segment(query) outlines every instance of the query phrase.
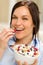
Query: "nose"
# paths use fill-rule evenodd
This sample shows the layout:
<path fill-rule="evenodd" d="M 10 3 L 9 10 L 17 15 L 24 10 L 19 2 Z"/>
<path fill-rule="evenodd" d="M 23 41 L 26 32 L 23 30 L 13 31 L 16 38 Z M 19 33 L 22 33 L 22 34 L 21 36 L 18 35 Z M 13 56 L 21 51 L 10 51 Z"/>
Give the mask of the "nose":
<path fill-rule="evenodd" d="M 18 19 L 16 23 L 16 25 L 21 25 L 22 24 L 22 20 L 20 19 Z"/>

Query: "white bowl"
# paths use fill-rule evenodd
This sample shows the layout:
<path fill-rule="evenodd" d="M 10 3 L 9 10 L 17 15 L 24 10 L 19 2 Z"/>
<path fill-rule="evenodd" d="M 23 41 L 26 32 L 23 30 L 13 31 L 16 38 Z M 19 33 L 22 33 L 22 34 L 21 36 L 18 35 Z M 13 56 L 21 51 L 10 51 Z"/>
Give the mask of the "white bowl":
<path fill-rule="evenodd" d="M 40 56 L 38 55 L 34 57 L 29 56 L 25 56 L 21 54 L 19 54 L 14 48 L 14 56 L 16 61 L 21 61 L 22 65 L 23 64 L 25 60 L 28 64 L 33 64 L 35 60 L 36 59 Z"/>

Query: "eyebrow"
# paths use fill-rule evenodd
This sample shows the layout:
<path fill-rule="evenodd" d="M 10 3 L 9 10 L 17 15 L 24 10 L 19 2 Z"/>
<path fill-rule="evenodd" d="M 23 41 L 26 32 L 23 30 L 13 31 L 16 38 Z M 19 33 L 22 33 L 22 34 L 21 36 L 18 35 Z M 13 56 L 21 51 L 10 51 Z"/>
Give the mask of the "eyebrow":
<path fill-rule="evenodd" d="M 21 17 L 30 17 L 28 15 L 24 15 Z"/>
<path fill-rule="evenodd" d="M 16 17 L 18 16 L 15 15 L 11 15 Z"/>
<path fill-rule="evenodd" d="M 29 15 L 24 15 L 21 17 L 27 17 L 25 16 L 29 17 Z M 12 16 L 17 17 L 15 14 Z"/>

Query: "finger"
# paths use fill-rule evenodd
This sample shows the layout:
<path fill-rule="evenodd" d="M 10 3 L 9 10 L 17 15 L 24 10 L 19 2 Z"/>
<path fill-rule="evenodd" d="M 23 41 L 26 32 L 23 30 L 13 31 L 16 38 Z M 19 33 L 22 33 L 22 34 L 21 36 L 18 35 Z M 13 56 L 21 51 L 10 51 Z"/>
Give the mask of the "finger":
<path fill-rule="evenodd" d="M 0 37 L 4 37 L 6 35 L 11 32 L 13 33 L 15 31 L 11 29 L 6 29 L 8 30 L 5 29 L 0 33 Z"/>
<path fill-rule="evenodd" d="M 29 64 L 25 61 L 23 65 L 27 65 Z"/>
<path fill-rule="evenodd" d="M 17 61 L 17 65 L 21 65 L 23 64 L 19 61 Z"/>
<path fill-rule="evenodd" d="M 9 32 L 2 38 L 8 38 L 10 36 L 14 36 L 14 33 L 10 32 Z"/>
<path fill-rule="evenodd" d="M 4 30 L 0 32 L 0 37 L 2 37 L 5 33 L 5 29 L 2 29 Z"/>
<path fill-rule="evenodd" d="M 6 30 L 6 31 L 10 31 L 14 32 L 15 31 L 11 28 L 7 29 Z"/>
<path fill-rule="evenodd" d="M 37 58 L 34 63 L 31 65 L 37 65 L 38 61 Z"/>
<path fill-rule="evenodd" d="M 8 42 L 8 40 L 12 38 L 14 36 L 10 36 L 4 39 Z"/>
<path fill-rule="evenodd" d="M 8 31 L 10 31 L 15 32 L 15 28 L 9 28 Z"/>
<path fill-rule="evenodd" d="M 10 33 L 14 33 L 14 30 L 10 29 L 5 29 L 1 32 L 0 37 L 4 38 L 3 37 L 8 35 Z"/>

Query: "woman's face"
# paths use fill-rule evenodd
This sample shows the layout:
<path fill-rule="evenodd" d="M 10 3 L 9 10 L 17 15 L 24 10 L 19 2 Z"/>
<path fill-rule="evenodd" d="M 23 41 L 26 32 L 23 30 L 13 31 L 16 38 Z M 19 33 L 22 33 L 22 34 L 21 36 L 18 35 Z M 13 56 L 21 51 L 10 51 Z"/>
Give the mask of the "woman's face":
<path fill-rule="evenodd" d="M 12 23 L 11 24 L 12 28 L 16 30 L 15 33 L 16 38 L 18 39 L 22 39 L 26 37 L 31 36 L 32 33 L 33 35 L 33 26 L 34 28 L 32 17 L 27 7 L 23 6 L 19 7 L 14 11 L 12 18 Z"/>

